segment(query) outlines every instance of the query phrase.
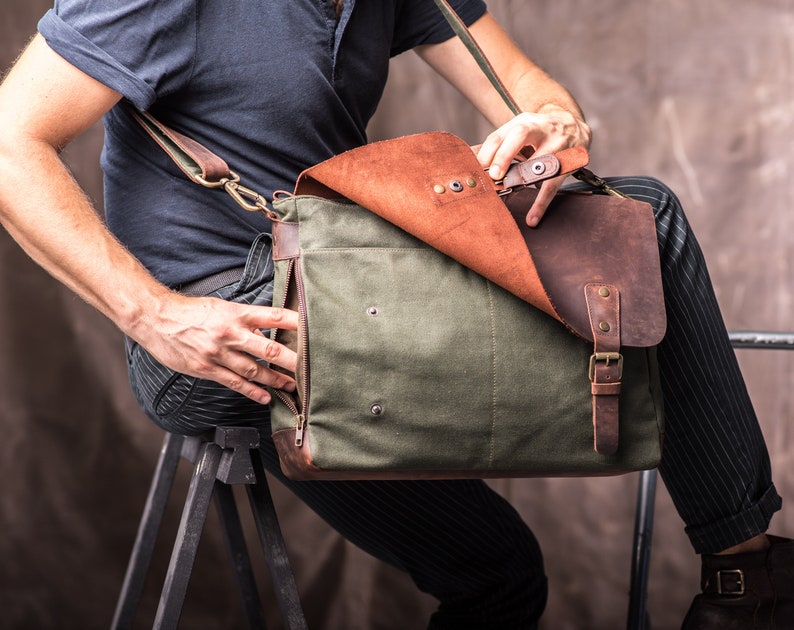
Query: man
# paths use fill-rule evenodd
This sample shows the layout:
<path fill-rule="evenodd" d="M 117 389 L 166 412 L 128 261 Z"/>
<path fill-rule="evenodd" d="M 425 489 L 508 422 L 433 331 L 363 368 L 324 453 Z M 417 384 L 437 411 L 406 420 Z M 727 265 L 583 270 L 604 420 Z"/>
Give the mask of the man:
<path fill-rule="evenodd" d="M 287 188 L 303 168 L 366 141 L 365 129 L 381 95 L 390 57 L 412 48 L 471 101 L 496 126 L 478 152 L 481 163 L 498 180 L 515 154 L 530 144 L 539 154 L 590 143 L 590 130 L 573 98 L 518 50 L 478 0 L 457 0 L 454 4 L 525 113 L 513 118 L 429 0 L 238 2 L 126 0 L 62 0 L 40 22 L 39 31 L 0 88 L 0 218 L 6 228 L 37 262 L 116 323 L 126 336 L 134 394 L 150 417 L 165 429 L 195 434 L 219 422 L 256 424 L 267 437 L 267 386 L 293 388 L 295 382 L 268 364 L 294 371 L 295 353 L 261 335 L 260 329 L 297 327 L 296 313 L 270 308 L 272 268 L 268 221 L 261 215 L 243 213 L 222 194 L 205 191 L 185 180 L 120 105 L 123 98 L 213 149 L 264 192 Z M 661 184 L 645 178 L 625 178 L 612 184 L 655 207 L 670 329 L 659 351 L 667 413 L 663 474 L 697 553 L 704 554 L 704 593 L 696 599 L 685 623 L 688 628 L 745 628 L 794 625 L 794 542 L 764 535 L 780 500 L 771 482 L 767 453 L 719 314 L 701 254 L 675 197 Z M 538 543 L 513 509 L 482 482 L 292 482 L 281 480 L 348 539 L 376 556 L 409 572 L 420 588 L 441 600 L 430 624 L 432 628 L 534 628 L 545 604 L 546 586 Z M 101 221 L 58 158 L 58 150 L 104 115 L 106 134 L 104 159 L 107 225 Z M 562 181 L 546 182 L 526 221 L 535 227 Z M 272 472 L 280 477 L 273 445 L 265 438 L 261 453 Z"/>

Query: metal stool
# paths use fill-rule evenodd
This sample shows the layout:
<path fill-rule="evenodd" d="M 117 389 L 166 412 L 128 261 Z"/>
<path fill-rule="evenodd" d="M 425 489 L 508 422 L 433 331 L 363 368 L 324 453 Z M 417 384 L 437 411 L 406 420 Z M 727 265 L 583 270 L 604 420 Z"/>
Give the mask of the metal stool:
<path fill-rule="evenodd" d="M 207 436 L 194 437 L 166 434 L 132 552 L 111 627 L 120 630 L 132 627 L 168 498 L 181 456 L 195 465 L 156 615 L 153 628 L 176 628 L 178 623 L 210 501 L 214 495 L 249 626 L 258 629 L 265 628 L 264 617 L 232 489 L 232 484 L 245 484 L 259 536 L 271 575 L 284 627 L 290 630 L 303 630 L 307 628 L 261 459 L 257 450 L 259 443 L 259 431 L 250 427 L 224 427 Z"/>
<path fill-rule="evenodd" d="M 640 472 L 637 501 L 630 585 L 630 594 L 627 627 L 628 630 L 650 630 L 650 625 L 647 609 L 647 591 L 654 512 L 654 504 L 658 474 L 657 469 Z M 730 332 L 729 337 L 734 348 L 771 349 L 783 349 L 794 350 L 794 333 L 749 332 Z"/>

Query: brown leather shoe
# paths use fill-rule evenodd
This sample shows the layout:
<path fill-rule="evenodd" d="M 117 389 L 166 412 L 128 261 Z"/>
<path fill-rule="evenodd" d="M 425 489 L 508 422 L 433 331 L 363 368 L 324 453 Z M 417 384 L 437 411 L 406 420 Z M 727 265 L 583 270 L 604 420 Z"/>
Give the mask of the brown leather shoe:
<path fill-rule="evenodd" d="M 719 556 L 715 555 L 703 556 L 701 582 L 702 594 L 696 596 L 683 623 L 682 630 L 794 630 L 794 540 L 769 535 L 771 545 L 766 551 Z"/>

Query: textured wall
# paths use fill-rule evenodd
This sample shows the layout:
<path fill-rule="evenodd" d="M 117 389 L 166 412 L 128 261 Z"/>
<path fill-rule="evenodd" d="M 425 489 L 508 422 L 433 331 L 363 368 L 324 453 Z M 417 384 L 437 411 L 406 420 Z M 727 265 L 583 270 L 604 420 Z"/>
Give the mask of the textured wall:
<path fill-rule="evenodd" d="M 794 188 L 789 175 L 794 154 L 794 13 L 788 0 L 728 0 L 619 2 L 491 0 L 490 6 L 525 50 L 575 93 L 595 130 L 592 166 L 599 174 L 653 174 L 677 189 L 706 254 L 729 328 L 794 330 Z M 0 604 L 6 628 L 102 628 L 108 625 L 161 437 L 137 409 L 128 390 L 118 332 L 37 268 L 3 232 L 0 236 L 0 382 L 2 386 L 0 461 Z M 552 592 L 543 629 L 611 629 L 623 626 L 626 610 L 636 476 L 611 479 L 495 481 L 536 532 L 544 548 Z M 311 627 L 332 630 L 420 628 L 433 602 L 417 594 L 405 576 L 382 566 L 344 542 L 276 486 L 276 498 Z M 396 61 L 385 102 L 372 129 L 375 138 L 433 129 L 449 129 L 473 143 L 482 139 L 488 127 L 461 99 L 409 55 Z M 787 505 L 794 494 L 794 392 L 794 352 L 740 351 L 740 359 L 771 450 L 776 481 Z M 649 604 L 655 629 L 677 628 L 697 585 L 698 567 L 667 494 L 659 488 Z M 185 628 L 239 627 L 238 603 L 229 589 L 214 519 L 208 526 L 183 619 Z M 8 66 L 48 5 L 46 0 L 2 0 L 0 7 L 0 66 Z M 72 145 L 66 155 L 78 178 L 95 198 L 102 198 L 96 161 L 101 131 L 97 128 Z M 774 520 L 773 531 L 794 534 L 794 509 L 788 508 Z M 145 605 L 149 615 L 155 606 L 157 584 L 151 584 Z"/>

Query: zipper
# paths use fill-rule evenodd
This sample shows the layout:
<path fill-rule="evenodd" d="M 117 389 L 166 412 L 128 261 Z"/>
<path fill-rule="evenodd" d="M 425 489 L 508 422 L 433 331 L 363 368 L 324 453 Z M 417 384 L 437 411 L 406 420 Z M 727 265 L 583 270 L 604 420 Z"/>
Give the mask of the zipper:
<path fill-rule="evenodd" d="M 307 313 L 302 275 L 298 264 L 298 259 L 292 259 L 292 274 L 295 278 L 298 301 L 299 323 L 299 331 L 300 335 L 298 349 L 303 351 L 303 355 L 301 387 L 302 413 L 298 418 L 298 426 L 296 432 L 296 446 L 302 446 L 304 425 L 308 422 L 308 414 L 310 393 L 309 382 L 309 363 Z"/>
<path fill-rule="evenodd" d="M 299 324 L 300 336 L 298 342 L 298 350 L 303 349 L 303 362 L 301 373 L 299 398 L 302 402 L 302 409 L 307 411 L 309 399 L 309 387 L 308 344 L 307 319 L 305 299 L 303 289 L 302 277 L 297 266 L 297 258 L 292 258 L 289 262 L 285 282 L 285 286 L 282 304 L 286 305 L 291 283 L 294 276 L 298 300 Z M 296 417 L 296 424 L 295 445 L 299 447 L 303 446 L 303 440 L 306 423 L 306 414 L 302 413 L 291 396 L 284 392 L 276 389 L 275 394 Z"/>

